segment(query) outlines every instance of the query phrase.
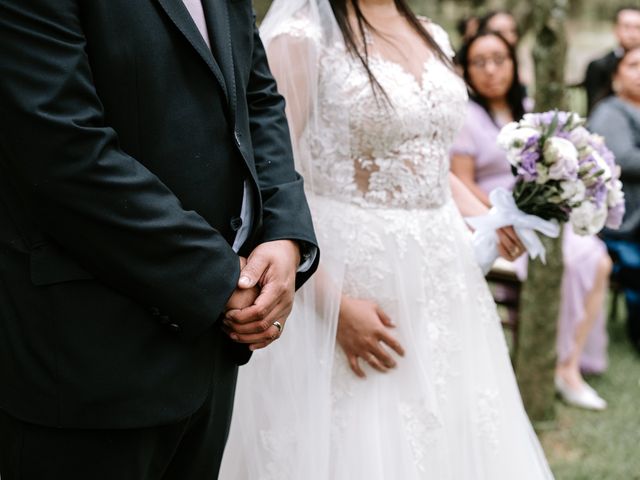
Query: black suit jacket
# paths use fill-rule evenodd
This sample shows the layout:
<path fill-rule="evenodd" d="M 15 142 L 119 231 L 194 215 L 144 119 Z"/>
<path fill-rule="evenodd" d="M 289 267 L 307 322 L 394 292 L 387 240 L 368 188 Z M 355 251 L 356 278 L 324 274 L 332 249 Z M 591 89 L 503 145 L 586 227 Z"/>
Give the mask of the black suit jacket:
<path fill-rule="evenodd" d="M 586 73 L 584 83 L 587 95 L 587 102 L 588 114 L 592 111 L 596 103 L 606 97 L 611 91 L 612 75 L 619 59 L 619 57 L 615 50 L 608 53 L 608 54 L 589 63 Z"/>
<path fill-rule="evenodd" d="M 234 388 L 216 383 L 216 370 L 248 359 L 247 348 L 233 345 L 220 331 L 217 321 L 238 279 L 240 260 L 230 247 L 238 227 L 244 180 L 248 179 L 254 192 L 254 226 L 248 247 L 267 241 L 286 238 L 316 244 L 300 176 L 294 170 L 283 98 L 278 96 L 254 22 L 250 0 L 203 0 L 213 50 L 208 48 L 181 0 L 1 0 L 0 11 L 0 407 L 16 417 L 40 424 L 70 427 L 123 428 L 167 423 L 186 416 L 201 405 L 209 388 Z M 314 268 L 297 278 L 300 285 Z"/>

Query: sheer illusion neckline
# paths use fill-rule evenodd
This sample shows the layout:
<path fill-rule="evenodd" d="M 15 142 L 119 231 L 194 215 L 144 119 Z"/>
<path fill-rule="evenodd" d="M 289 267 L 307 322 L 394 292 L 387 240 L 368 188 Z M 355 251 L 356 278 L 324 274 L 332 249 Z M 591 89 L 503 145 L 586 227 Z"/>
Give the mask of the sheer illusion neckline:
<path fill-rule="evenodd" d="M 387 58 L 379 51 L 373 51 L 368 58 L 379 61 L 381 64 L 385 64 L 393 67 L 402 74 L 411 78 L 419 90 L 423 91 L 425 88 L 426 78 L 427 80 L 428 67 L 432 62 L 436 56 L 432 51 L 423 62 L 420 69 L 420 76 L 419 78 L 409 69 L 403 64 L 397 61 Z M 374 45 L 373 37 L 369 29 L 365 27 L 364 38 L 365 43 L 370 46 Z M 422 21 L 428 23 L 425 26 L 428 30 L 432 22 L 426 17 L 419 16 L 418 18 Z"/>
<path fill-rule="evenodd" d="M 414 84 L 420 91 L 424 91 L 429 72 L 429 65 L 435 60 L 435 56 L 432 52 L 424 61 L 420 69 L 420 76 L 419 78 L 404 65 L 396 61 L 387 58 L 375 51 L 370 57 L 371 59 L 380 63 L 380 64 L 392 67 L 403 75 L 411 79 Z"/>

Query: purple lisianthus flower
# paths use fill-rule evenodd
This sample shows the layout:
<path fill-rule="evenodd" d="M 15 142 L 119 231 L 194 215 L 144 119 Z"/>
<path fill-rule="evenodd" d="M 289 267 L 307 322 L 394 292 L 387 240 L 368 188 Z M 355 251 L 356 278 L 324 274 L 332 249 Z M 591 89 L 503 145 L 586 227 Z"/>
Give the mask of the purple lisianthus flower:
<path fill-rule="evenodd" d="M 569 138 L 574 144 L 578 150 L 586 149 L 591 146 L 590 142 L 592 135 L 587 129 L 580 125 L 572 129 L 569 133 Z"/>
<path fill-rule="evenodd" d="M 603 137 L 595 134 L 591 134 L 588 144 L 599 154 L 612 169 L 615 167 L 615 156 L 611 150 L 605 145 Z"/>
<path fill-rule="evenodd" d="M 541 136 L 542 135 L 536 134 L 535 135 L 531 135 L 524 145 L 523 150 L 527 150 L 536 149 L 538 148 Z"/>
<path fill-rule="evenodd" d="M 561 122 L 561 118 L 559 114 L 560 112 L 559 112 L 550 111 L 539 114 L 538 117 L 541 126 L 550 126 L 556 116 L 558 116 L 558 121 L 559 125 Z"/>
<path fill-rule="evenodd" d="M 581 119 L 575 114 L 570 112 L 558 111 L 549 111 L 535 115 L 538 119 L 540 127 L 544 127 L 549 128 L 555 119 L 556 123 L 556 127 L 554 131 L 549 134 L 553 136 L 559 136 L 563 138 L 569 138 L 570 133 L 569 130 L 575 126 L 576 121 Z"/>
<path fill-rule="evenodd" d="M 613 208 L 609 208 L 607 217 L 606 222 L 606 227 L 613 229 L 617 229 L 621 226 L 622 222 L 625 212 L 625 202 L 623 201 L 616 204 Z"/>
<path fill-rule="evenodd" d="M 603 182 L 598 182 L 592 187 L 588 189 L 588 195 L 592 198 L 594 203 L 596 204 L 597 208 L 599 208 L 605 203 L 607 199 L 608 193 L 607 185 Z"/>
<path fill-rule="evenodd" d="M 597 150 L 601 157 L 602 157 L 612 170 L 615 169 L 616 164 L 615 161 L 615 155 L 607 148 L 603 145 L 598 149 Z"/>
<path fill-rule="evenodd" d="M 538 161 L 540 158 L 540 151 L 532 149 L 528 149 L 522 152 L 520 167 L 519 165 L 518 169 L 518 174 L 522 176 L 524 180 L 529 182 L 534 181 L 538 177 L 537 166 Z"/>

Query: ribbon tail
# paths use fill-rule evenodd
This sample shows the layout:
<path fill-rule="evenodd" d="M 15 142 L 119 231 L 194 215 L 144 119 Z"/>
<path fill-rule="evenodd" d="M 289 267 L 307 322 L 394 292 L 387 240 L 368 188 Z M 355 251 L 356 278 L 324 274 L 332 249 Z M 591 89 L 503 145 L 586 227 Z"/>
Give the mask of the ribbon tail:
<path fill-rule="evenodd" d="M 535 231 L 533 229 L 527 228 L 516 227 L 515 230 L 522 242 L 526 248 L 530 258 L 534 259 L 539 257 L 543 264 L 546 264 L 546 251 L 542 242 Z"/>

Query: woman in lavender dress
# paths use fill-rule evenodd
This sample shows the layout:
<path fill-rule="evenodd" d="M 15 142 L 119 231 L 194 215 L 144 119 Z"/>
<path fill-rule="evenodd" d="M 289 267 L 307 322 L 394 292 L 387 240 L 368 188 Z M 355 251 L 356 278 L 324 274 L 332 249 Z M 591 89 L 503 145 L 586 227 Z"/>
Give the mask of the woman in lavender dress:
<path fill-rule="evenodd" d="M 473 92 L 466 121 L 452 149 L 452 170 L 485 204 L 489 204 L 488 194 L 496 187 L 512 188 L 515 180 L 504 152 L 497 146 L 496 139 L 501 127 L 507 123 L 521 118 L 525 111 L 522 89 L 517 78 L 517 63 L 513 48 L 497 33 L 483 32 L 470 40 L 462 49 L 458 60 L 463 70 L 465 79 Z M 557 349 L 556 388 L 567 403 L 586 408 L 600 410 L 606 408 L 606 403 L 584 380 L 580 372 L 602 373 L 607 367 L 607 341 L 604 305 L 611 265 L 604 243 L 594 236 L 586 237 L 577 235 L 569 228 L 565 228 L 563 234 L 564 275 L 562 283 L 562 301 L 558 326 Z M 523 279 L 526 275 L 526 261 L 516 263 L 516 270 Z"/>

